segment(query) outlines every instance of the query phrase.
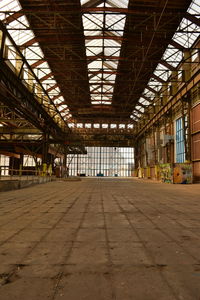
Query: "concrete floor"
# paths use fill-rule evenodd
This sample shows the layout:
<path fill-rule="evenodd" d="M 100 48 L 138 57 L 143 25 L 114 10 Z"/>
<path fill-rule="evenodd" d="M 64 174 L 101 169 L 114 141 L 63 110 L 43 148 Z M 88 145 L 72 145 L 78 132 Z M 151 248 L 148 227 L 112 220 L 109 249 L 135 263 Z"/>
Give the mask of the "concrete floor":
<path fill-rule="evenodd" d="M 114 179 L 84 179 L 80 182 L 54 182 L 32 187 L 26 189 L 1 193 L 0 198 L 0 300 L 56 300 L 60 299 L 75 300 L 109 300 L 113 299 L 122 300 L 200 300 L 200 185 L 172 185 L 129 179 Z"/>

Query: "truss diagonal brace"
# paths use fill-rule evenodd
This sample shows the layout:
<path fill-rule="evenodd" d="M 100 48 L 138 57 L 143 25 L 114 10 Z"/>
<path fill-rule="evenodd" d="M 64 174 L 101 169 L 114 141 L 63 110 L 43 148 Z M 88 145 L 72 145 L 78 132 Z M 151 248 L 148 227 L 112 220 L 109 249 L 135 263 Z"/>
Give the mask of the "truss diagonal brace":
<path fill-rule="evenodd" d="M 198 19 L 198 18 L 194 16 L 189 13 L 186 13 L 185 18 L 186 18 L 193 23 L 200 27 L 200 19 Z"/>

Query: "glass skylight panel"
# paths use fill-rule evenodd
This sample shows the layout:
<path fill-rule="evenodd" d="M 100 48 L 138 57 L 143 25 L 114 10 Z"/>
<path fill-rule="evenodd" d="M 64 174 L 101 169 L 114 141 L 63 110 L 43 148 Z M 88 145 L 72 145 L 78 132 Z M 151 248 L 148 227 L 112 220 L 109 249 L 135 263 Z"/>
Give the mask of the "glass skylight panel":
<path fill-rule="evenodd" d="M 93 62 L 89 62 L 88 65 L 90 69 L 93 68 L 101 68 L 102 66 L 101 62 L 99 61 L 91 61 Z"/>
<path fill-rule="evenodd" d="M 60 97 L 56 99 L 55 102 L 56 105 L 62 103 L 64 101 L 62 97 Z"/>
<path fill-rule="evenodd" d="M 128 6 L 128 2 L 130 1 L 126 0 L 108 0 L 107 3 L 111 6 L 121 8 L 127 8 Z"/>
<path fill-rule="evenodd" d="M 82 17 L 85 37 L 86 50 L 86 54 L 88 57 L 88 66 L 90 90 L 92 103 L 98 100 L 99 104 L 108 99 L 111 104 L 113 89 L 113 85 L 115 81 L 116 77 L 115 73 L 117 69 L 120 52 L 121 41 L 115 40 L 116 37 L 123 36 L 123 32 L 125 23 L 125 14 L 110 12 L 106 7 L 116 7 L 127 8 L 129 0 L 113 0 L 100 3 L 100 4 L 95 7 L 105 7 L 104 11 L 84 13 Z M 99 74 L 95 76 L 90 76 L 90 74 L 95 68 Z M 81 4 L 88 8 L 87 1 L 81 0 Z M 105 94 L 109 92 L 109 97 Z M 98 88 L 94 88 L 96 84 Z"/>
<path fill-rule="evenodd" d="M 2 0 L 4 1 L 0 1 L 0 11 L 18 11 L 20 10 L 20 7 L 17 1 L 9 0 Z M 10 15 L 8 14 L 2 13 L 0 12 L 0 19 L 3 20 L 8 16 Z"/>
<path fill-rule="evenodd" d="M 112 70 L 116 70 L 117 68 L 117 62 L 113 61 L 107 61 L 103 63 L 105 64 L 104 65 L 108 68 Z"/>
<path fill-rule="evenodd" d="M 119 56 L 120 54 L 120 50 L 118 49 L 116 50 L 115 48 L 111 48 L 107 47 L 106 49 L 105 47 L 105 52 L 106 56 Z"/>
<path fill-rule="evenodd" d="M 42 84 L 45 90 L 46 90 L 50 87 L 52 87 L 50 86 L 56 84 L 56 81 L 53 79 L 50 80 L 46 80 L 42 82 Z M 53 95 L 60 93 L 55 91 L 55 90 L 52 90 L 52 91 L 48 93 L 50 97 Z"/>
<path fill-rule="evenodd" d="M 83 14 L 83 20 L 84 30 L 93 29 L 94 29 L 95 26 L 95 29 L 100 29 L 102 28 L 103 20 L 102 15 L 100 15 L 97 17 L 94 15 L 89 16 L 91 17 L 85 16 Z"/>
<path fill-rule="evenodd" d="M 154 73 L 155 75 L 161 78 L 166 81 L 167 81 L 167 80 L 171 74 L 171 71 L 166 68 L 168 67 L 163 66 L 165 65 L 159 64 L 158 65 Z"/>
<path fill-rule="evenodd" d="M 157 92 L 160 90 L 162 85 L 161 84 L 161 83 L 155 80 L 156 81 L 152 81 L 150 80 L 148 84 L 148 86 L 155 90 Z"/>
<path fill-rule="evenodd" d="M 148 106 L 151 102 L 152 101 L 148 101 L 148 100 L 141 97 L 139 101 L 139 103 L 144 104 L 142 105 L 147 105 Z M 151 100 L 150 98 L 149 100 Z"/>
<path fill-rule="evenodd" d="M 186 48 L 190 48 L 195 42 L 199 36 L 200 28 L 189 20 L 185 18 L 183 18 L 174 35 L 173 40 L 182 46 Z M 183 59 L 183 52 L 176 48 L 171 45 L 169 45 L 165 51 L 164 56 L 163 54 L 162 60 L 164 60 L 170 65 L 176 68 Z M 159 63 L 154 72 L 154 74 L 166 81 L 167 81 L 171 74 L 171 70 L 169 70 L 164 66 Z M 200 0 L 193 0 L 187 12 L 191 14 L 195 15 L 195 17 L 200 18 Z M 148 84 L 150 86 L 156 91 L 160 91 L 161 85 L 158 81 L 157 85 L 153 87 L 152 85 L 155 81 L 155 79 L 151 78 Z M 155 96 L 155 94 L 147 89 L 146 88 L 142 94 L 146 96 L 153 100 Z M 142 96 L 139 100 L 139 103 L 149 104 L 147 100 L 142 103 Z"/>
<path fill-rule="evenodd" d="M 133 124 L 128 124 L 127 127 L 131 129 L 133 129 Z"/>
<path fill-rule="evenodd" d="M 199 0 L 193 0 L 188 10 L 189 13 L 193 14 L 197 14 L 199 16 L 195 16 L 199 18 L 200 18 L 200 4 Z"/>
<path fill-rule="evenodd" d="M 89 46 L 86 50 L 86 54 L 87 56 L 98 55 L 101 53 L 101 49 L 99 48 L 89 48 Z"/>
<path fill-rule="evenodd" d="M 86 40 L 88 39 L 86 37 L 85 43 L 87 48 L 91 48 L 91 50 L 96 47 L 99 48 L 99 47 L 103 47 L 103 43 L 101 39 Z"/>
<path fill-rule="evenodd" d="M 104 46 L 107 47 L 112 47 L 110 48 L 114 47 L 116 49 L 117 48 L 121 48 L 121 42 L 116 40 L 109 39 L 105 39 L 104 42 Z"/>
<path fill-rule="evenodd" d="M 81 5 L 85 5 L 89 0 L 81 0 Z"/>
<path fill-rule="evenodd" d="M 178 29 L 179 30 L 183 32 L 178 32 L 174 34 L 173 39 L 183 46 L 189 48 L 190 48 L 199 35 L 199 30 L 200 30 L 199 26 L 196 25 L 190 21 L 186 19 L 183 19 Z"/>
<path fill-rule="evenodd" d="M 42 87 L 46 90 L 51 87 L 57 84 L 53 76 L 47 62 L 36 64 L 40 59 L 44 60 L 44 55 L 40 48 L 38 43 L 36 42 L 29 46 L 26 46 L 26 42 L 27 42 L 35 38 L 34 34 L 31 29 L 25 15 L 19 16 L 12 19 L 8 17 L 12 16 L 16 12 L 21 11 L 21 6 L 17 0 L 4 0 L 0 2 L 0 19 L 6 24 L 6 28 L 16 44 L 19 46 L 29 65 L 33 67 L 33 70 L 36 76 L 41 79 L 44 78 L 41 83 Z M 8 46 L 8 57 L 11 63 L 15 66 L 16 62 L 16 51 L 14 47 L 7 38 L 5 44 Z M 60 94 L 60 89 L 57 87 L 49 92 L 49 96 L 53 101 L 55 96 Z M 24 64 L 24 79 L 27 83 L 30 80 L 28 76 L 28 68 L 27 64 Z M 58 97 L 55 103 L 64 102 L 64 98 Z M 51 74 L 47 79 L 43 77 L 49 74 Z M 67 108 L 66 104 L 61 107 Z M 32 82 L 35 83 L 35 79 L 32 79 Z"/>
<path fill-rule="evenodd" d="M 92 75 L 90 78 L 91 83 L 94 82 L 99 81 L 100 80 L 101 82 L 101 77 L 99 76 Z"/>
<path fill-rule="evenodd" d="M 177 67 L 181 60 L 182 60 L 183 56 L 183 55 L 182 51 L 176 50 L 173 55 L 172 55 L 168 58 L 166 60 L 168 63 L 175 67 Z"/>

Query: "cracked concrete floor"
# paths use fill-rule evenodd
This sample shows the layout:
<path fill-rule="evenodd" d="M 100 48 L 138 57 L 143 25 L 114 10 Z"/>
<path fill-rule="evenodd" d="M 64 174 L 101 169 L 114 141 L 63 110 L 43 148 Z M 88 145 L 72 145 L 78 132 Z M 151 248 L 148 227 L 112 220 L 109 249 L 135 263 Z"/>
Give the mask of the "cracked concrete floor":
<path fill-rule="evenodd" d="M 170 185 L 131 179 L 100 178 L 92 179 L 87 178 L 79 182 L 53 182 L 20 190 L 1 193 L 0 198 L 0 300 L 56 300 L 60 299 L 75 300 L 108 300 L 112 299 L 121 300 L 200 300 L 200 185 Z"/>

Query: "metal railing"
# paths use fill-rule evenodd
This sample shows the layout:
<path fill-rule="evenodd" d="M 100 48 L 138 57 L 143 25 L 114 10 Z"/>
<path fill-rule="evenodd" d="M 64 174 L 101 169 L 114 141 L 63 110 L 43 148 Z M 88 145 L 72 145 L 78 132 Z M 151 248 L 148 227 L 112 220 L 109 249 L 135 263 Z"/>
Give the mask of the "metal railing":
<path fill-rule="evenodd" d="M 0 166 L 0 180 L 34 180 L 43 177 L 53 177 L 53 176 L 52 172 L 43 172 L 42 170 L 38 169 L 12 169 L 6 166 Z"/>

